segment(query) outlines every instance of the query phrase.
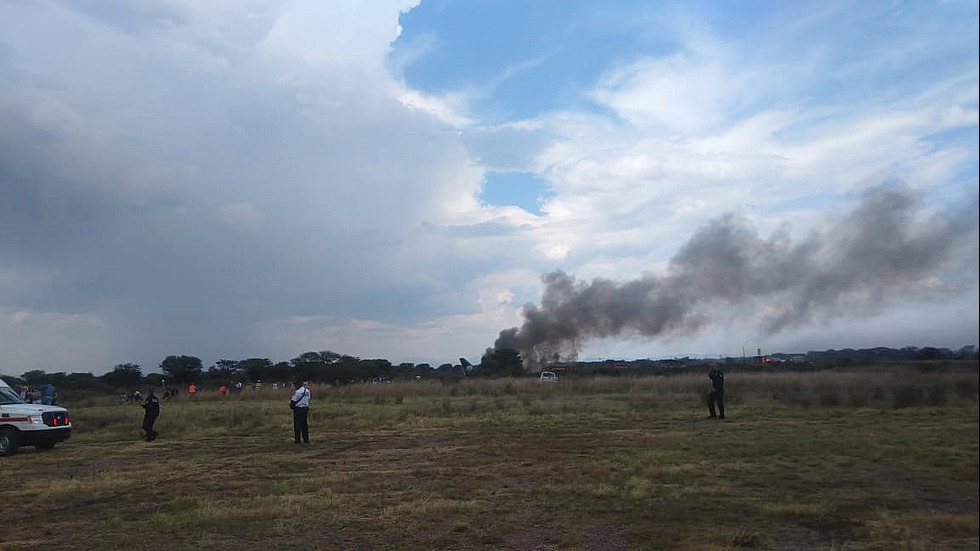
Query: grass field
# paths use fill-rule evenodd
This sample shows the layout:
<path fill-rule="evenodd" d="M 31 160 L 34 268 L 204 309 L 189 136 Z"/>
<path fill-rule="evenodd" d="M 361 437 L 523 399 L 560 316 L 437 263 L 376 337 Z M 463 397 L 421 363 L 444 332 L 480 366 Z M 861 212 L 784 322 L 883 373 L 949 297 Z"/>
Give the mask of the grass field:
<path fill-rule="evenodd" d="M 706 420 L 706 376 L 589 379 L 467 381 L 451 384 L 424 382 L 313 388 L 310 446 L 293 445 L 287 390 L 270 390 L 222 398 L 212 394 L 163 402 L 157 442 L 140 441 L 141 408 L 96 398 L 69 405 L 76 431 L 70 440 L 45 453 L 29 449 L 0 461 L 0 548 L 5 549 L 541 549 L 978 549 L 978 380 L 976 366 L 965 371 L 931 374 L 905 370 L 842 373 L 728 374 L 726 421 Z"/>

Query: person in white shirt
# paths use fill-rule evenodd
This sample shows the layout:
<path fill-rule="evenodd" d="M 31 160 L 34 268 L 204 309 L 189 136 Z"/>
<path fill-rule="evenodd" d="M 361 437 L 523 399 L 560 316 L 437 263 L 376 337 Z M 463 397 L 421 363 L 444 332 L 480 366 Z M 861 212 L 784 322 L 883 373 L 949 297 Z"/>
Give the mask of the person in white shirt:
<path fill-rule="evenodd" d="M 306 383 L 295 382 L 296 389 L 290 401 L 290 406 L 293 411 L 294 439 L 296 444 L 300 444 L 302 438 L 302 443 L 309 444 L 308 413 L 309 413 L 310 393 Z"/>

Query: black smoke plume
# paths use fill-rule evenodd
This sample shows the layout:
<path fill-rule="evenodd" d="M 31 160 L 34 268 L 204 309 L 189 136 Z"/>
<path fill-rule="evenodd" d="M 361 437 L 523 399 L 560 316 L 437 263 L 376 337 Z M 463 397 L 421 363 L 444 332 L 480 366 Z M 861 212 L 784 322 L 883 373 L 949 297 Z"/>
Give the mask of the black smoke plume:
<path fill-rule="evenodd" d="M 710 312 L 737 305 L 764 332 L 769 334 L 816 319 L 873 312 L 892 298 L 916 294 L 951 292 L 976 283 L 978 225 L 976 203 L 961 212 L 925 216 L 918 197 L 905 189 L 880 187 L 867 191 L 857 208 L 793 244 L 784 229 L 764 239 L 745 220 L 733 214 L 724 215 L 700 228 L 670 261 L 666 275 L 650 275 L 623 283 L 598 278 L 586 284 L 559 270 L 542 276 L 545 287 L 540 306 L 529 304 L 523 308 L 524 325 L 501 331 L 493 349 L 517 349 L 528 368 L 552 361 L 575 359 L 580 346 L 587 340 L 629 335 L 659 338 L 693 333 L 712 320 Z M 961 280 L 941 278 L 957 258 L 973 273 Z"/>

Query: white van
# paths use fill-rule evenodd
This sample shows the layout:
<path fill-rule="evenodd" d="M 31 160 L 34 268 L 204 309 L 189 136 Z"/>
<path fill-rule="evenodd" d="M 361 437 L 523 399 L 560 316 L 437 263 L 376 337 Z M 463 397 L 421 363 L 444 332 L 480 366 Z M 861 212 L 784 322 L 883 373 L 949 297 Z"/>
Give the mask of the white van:
<path fill-rule="evenodd" d="M 29 403 L 22 400 L 19 395 L 0 377 L 0 456 L 7 456 L 15 454 L 20 446 L 32 445 L 39 450 L 52 449 L 56 443 L 63 441 L 70 437 L 72 426 L 66 409 L 61 407 Z"/>
<path fill-rule="evenodd" d="M 542 371 L 539 376 L 539 380 L 543 382 L 557 382 L 557 376 L 554 372 L 546 371 Z"/>

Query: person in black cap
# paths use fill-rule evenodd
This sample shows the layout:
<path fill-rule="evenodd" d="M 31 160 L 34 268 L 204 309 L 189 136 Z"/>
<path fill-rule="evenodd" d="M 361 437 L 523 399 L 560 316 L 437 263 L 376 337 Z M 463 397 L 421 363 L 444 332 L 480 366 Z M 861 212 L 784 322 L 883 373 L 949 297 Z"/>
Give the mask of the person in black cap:
<path fill-rule="evenodd" d="M 709 418 L 725 419 L 724 398 L 724 374 L 716 363 L 712 363 L 709 369 L 708 375 L 712 384 L 712 390 L 709 394 L 708 398 Z M 717 415 L 715 407 L 716 403 L 718 408 Z"/>
<path fill-rule="evenodd" d="M 143 424 L 143 429 L 147 441 L 152 441 L 156 439 L 158 434 L 154 429 L 154 424 L 159 414 L 159 401 L 152 389 L 150 389 L 144 403 L 140 405 L 145 409 Z"/>

